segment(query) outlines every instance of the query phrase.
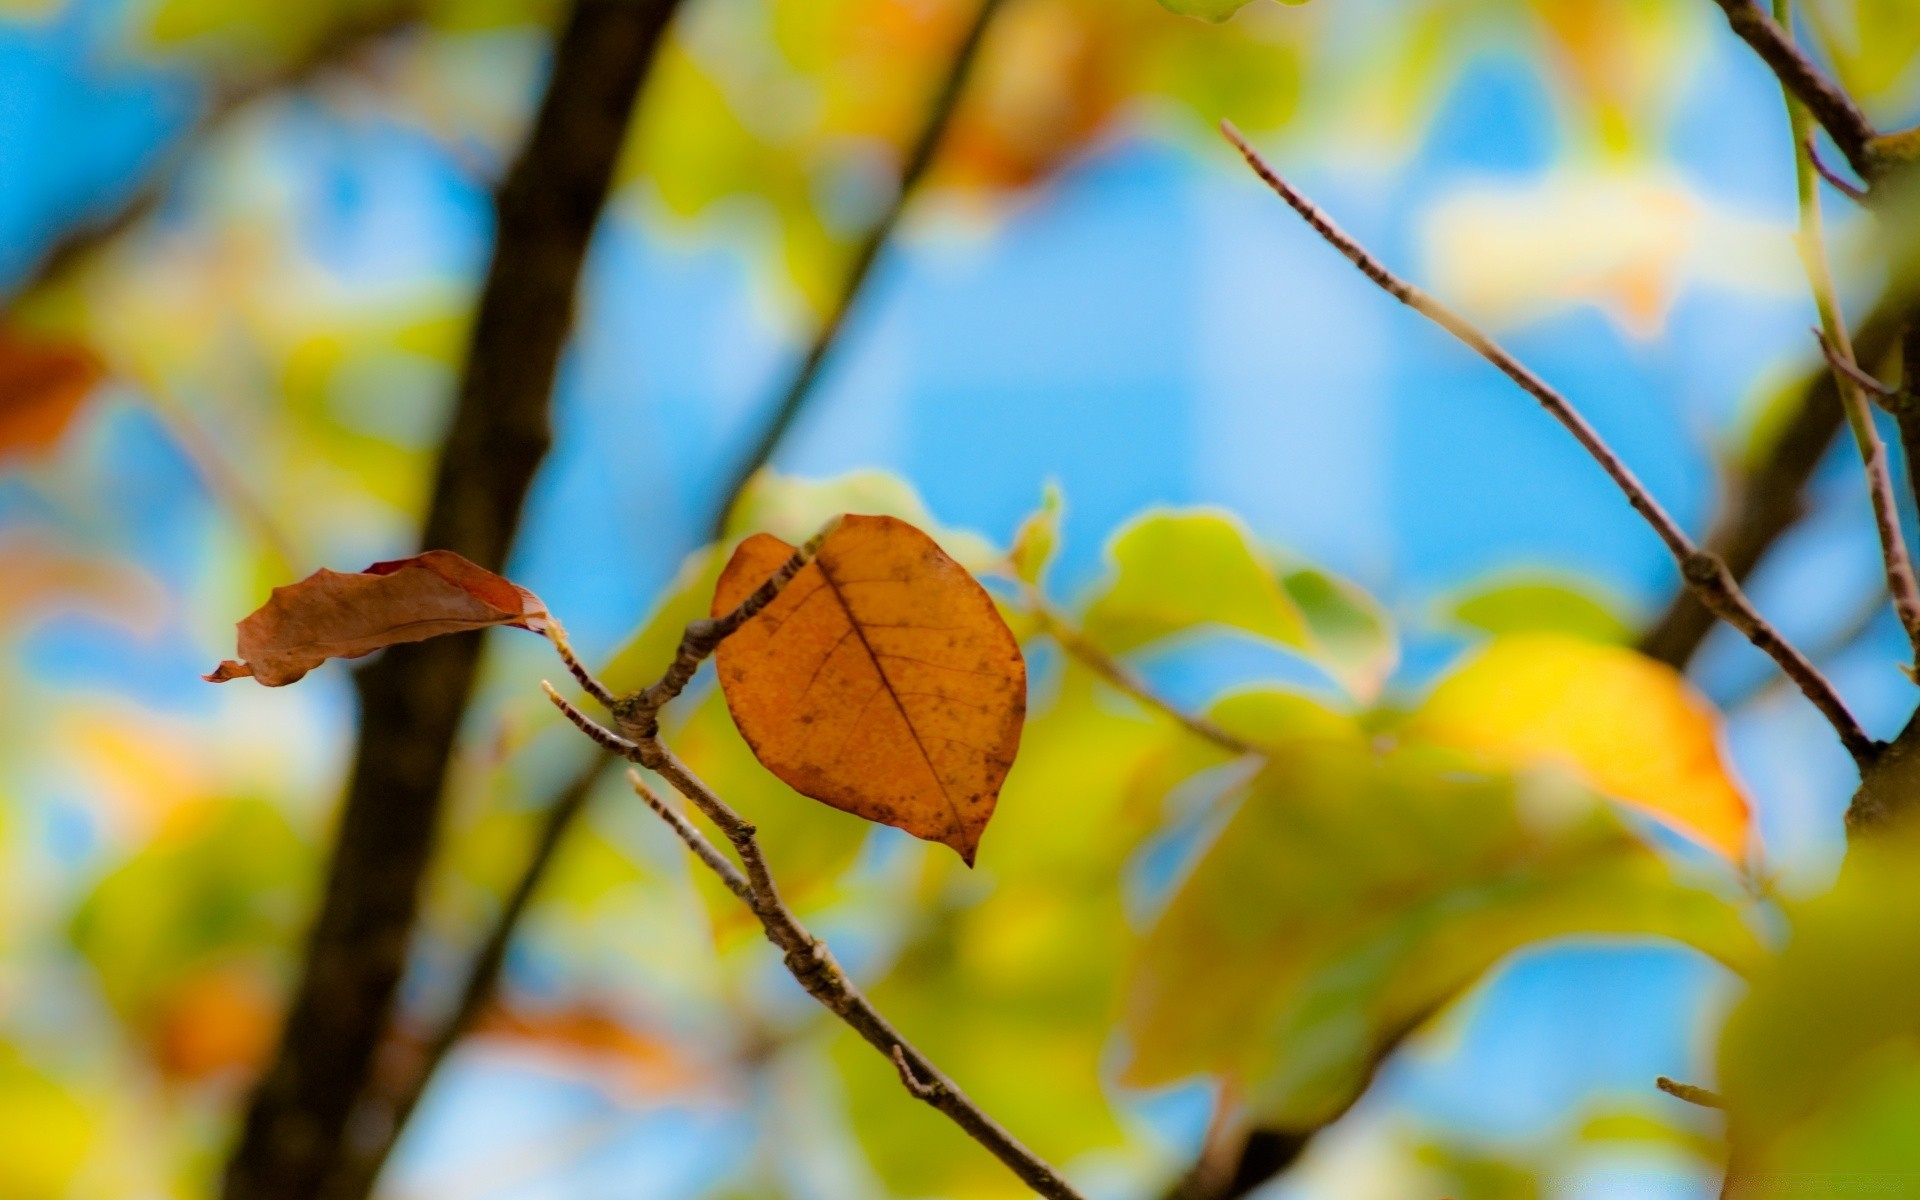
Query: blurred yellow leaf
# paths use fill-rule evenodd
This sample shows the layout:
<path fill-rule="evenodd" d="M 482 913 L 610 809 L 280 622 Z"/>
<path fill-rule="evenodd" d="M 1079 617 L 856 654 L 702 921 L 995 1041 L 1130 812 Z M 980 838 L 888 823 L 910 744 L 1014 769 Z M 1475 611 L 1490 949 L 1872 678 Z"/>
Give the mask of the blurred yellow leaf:
<path fill-rule="evenodd" d="M 1569 769 L 1599 791 L 1645 811 L 1738 862 L 1746 856 L 1750 834 L 1750 807 L 1722 755 L 1720 715 L 1673 669 L 1625 648 L 1601 645 L 1558 634 L 1519 634 L 1496 640 L 1441 682 L 1408 722 L 1410 733 L 1475 753 L 1502 765 L 1549 764 Z"/>
<path fill-rule="evenodd" d="M 12 1046 L 0 1046 L 0 1163 L 4 1163 L 4 1191 L 9 1200 L 73 1200 L 75 1185 L 100 1135 L 100 1119 L 83 1100 L 28 1064 Z"/>
<path fill-rule="evenodd" d="M 1573 935 L 1672 937 L 1741 968 L 1759 956 L 1758 944 L 1738 912 L 1720 897 L 1677 881 L 1666 863 L 1627 832 L 1606 806 L 1578 787 L 1473 774 L 1456 754 L 1409 744 L 1384 755 L 1352 742 L 1314 740 L 1278 752 L 1140 946 L 1130 973 L 1124 1026 L 1133 1053 L 1122 1077 L 1146 1086 L 1213 1072 L 1238 1080 L 1258 1121 L 1284 1128 L 1313 1128 L 1339 1114 L 1358 1097 L 1379 1057 L 1509 953 L 1533 942 Z"/>

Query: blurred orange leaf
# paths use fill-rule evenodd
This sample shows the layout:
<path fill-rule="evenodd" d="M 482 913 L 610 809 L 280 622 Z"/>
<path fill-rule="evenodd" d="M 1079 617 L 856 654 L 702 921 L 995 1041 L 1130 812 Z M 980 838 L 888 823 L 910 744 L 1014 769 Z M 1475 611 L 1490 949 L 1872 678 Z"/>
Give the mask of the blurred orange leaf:
<path fill-rule="evenodd" d="M 169 1078 L 197 1081 L 231 1070 L 249 1071 L 262 1061 L 278 1029 L 277 1005 L 271 990 L 258 971 L 228 966 L 210 968 L 186 977 L 161 1000 L 151 1038 L 156 1063 Z"/>
<path fill-rule="evenodd" d="M 51 449 L 71 423 L 89 393 L 105 372 L 100 360 L 83 345 L 24 333 L 16 328 L 0 325 L 0 460 L 15 453 L 43 453 Z"/>
<path fill-rule="evenodd" d="M 761 763 L 795 790 L 850 813 L 949 845 L 970 865 L 1019 744 L 1025 709 L 1026 675 L 1018 645 L 984 588 L 920 529 L 890 516 L 846 516 L 822 545 L 818 554 L 761 613 L 721 644 L 717 656 L 722 688 L 735 722 Z M 790 544 L 760 533 L 741 543 L 719 580 L 712 605 L 716 615 L 731 610 L 794 552 Z"/>
<path fill-rule="evenodd" d="M 1506 765 L 1552 762 L 1573 770 L 1599 791 L 1644 810 L 1738 862 L 1744 855 L 1750 831 L 1750 807 L 1720 754 L 1720 716 L 1676 671 L 1633 651 L 1558 634 L 1525 634 L 1499 638 L 1439 685 L 1412 718 L 1410 731 L 1430 740 L 1484 755 Z"/>
<path fill-rule="evenodd" d="M 631 1088 L 645 1093 L 684 1089 L 694 1081 L 698 1072 L 670 1041 L 640 1029 L 597 1006 L 582 1004 L 550 1010 L 531 1010 L 509 1005 L 495 1005 L 474 1026 L 474 1035 L 500 1044 L 529 1046 L 600 1069 L 614 1068 Z"/>
<path fill-rule="evenodd" d="M 551 622 L 542 602 L 530 592 L 452 552 L 435 549 L 410 558 L 376 563 L 360 573 L 339 573 L 323 568 L 298 583 L 274 589 L 269 602 L 239 622 L 238 652 L 242 661 L 226 660 L 204 679 L 215 683 L 253 676 L 264 686 L 290 685 L 327 659 L 360 657 L 391 645 L 422 640 L 449 633 L 506 625 L 546 634 Z"/>

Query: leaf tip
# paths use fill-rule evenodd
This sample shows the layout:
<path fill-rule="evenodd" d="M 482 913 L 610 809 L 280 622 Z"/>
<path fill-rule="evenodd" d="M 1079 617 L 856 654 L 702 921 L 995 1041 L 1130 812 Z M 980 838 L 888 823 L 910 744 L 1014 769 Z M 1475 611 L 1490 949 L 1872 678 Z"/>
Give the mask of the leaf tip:
<path fill-rule="evenodd" d="M 223 683 L 239 678 L 254 676 L 254 671 L 247 663 L 233 660 L 222 660 L 213 671 L 200 677 L 205 681 L 211 683 Z"/>

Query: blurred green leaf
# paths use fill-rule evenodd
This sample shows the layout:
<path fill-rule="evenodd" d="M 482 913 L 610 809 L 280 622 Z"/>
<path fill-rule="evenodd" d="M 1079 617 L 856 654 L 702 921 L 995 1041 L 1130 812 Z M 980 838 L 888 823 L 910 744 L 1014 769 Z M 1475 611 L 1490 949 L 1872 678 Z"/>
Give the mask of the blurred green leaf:
<path fill-rule="evenodd" d="M 1057 484 L 1049 482 L 1044 489 L 1041 506 L 1024 521 L 1016 533 L 1008 554 L 1017 578 L 1035 587 L 1044 588 L 1045 575 L 1059 547 L 1064 505 L 1062 493 Z"/>
<path fill-rule="evenodd" d="M 1428 1185 L 1449 1197 L 1456 1196 L 1478 1200 L 1539 1200 L 1544 1194 L 1538 1163 L 1513 1160 L 1479 1149 L 1447 1142 L 1435 1142 L 1419 1146 L 1416 1158 L 1434 1174 Z"/>
<path fill-rule="evenodd" d="M 1737 910 L 1721 897 L 1682 882 L 1590 793 L 1548 780 L 1475 775 L 1454 754 L 1410 744 L 1384 754 L 1340 742 L 1314 742 L 1279 752 L 1145 939 L 1129 975 L 1125 1025 L 1133 1053 L 1124 1078 L 1138 1084 L 1160 1084 L 1206 1072 L 1240 1079 L 1258 1121 L 1285 1127 L 1314 1127 L 1343 1111 L 1360 1094 L 1378 1058 L 1512 951 L 1536 942 L 1569 935 L 1669 936 L 1743 970 L 1760 956 L 1759 944 Z"/>
<path fill-rule="evenodd" d="M 1911 1133 L 1920 1117 L 1920 915 L 1920 879 L 1912 868 L 1920 842 L 1911 831 L 1858 839 L 1835 887 L 1829 893 L 1793 906 L 1791 935 L 1780 955 L 1753 979 L 1751 990 L 1727 1021 L 1721 1044 L 1718 1088 L 1726 1099 L 1738 1181 L 1727 1194 L 1741 1198 L 1781 1193 L 1779 1187 L 1819 1189 L 1823 1181 L 1850 1180 L 1866 1194 L 1901 1194 L 1920 1171 L 1920 1144 Z M 1796 1194 L 1838 1194 L 1810 1189 Z"/>
<path fill-rule="evenodd" d="M 137 1026 L 145 1023 L 171 984 L 207 965 L 233 960 L 279 959 L 298 924 L 313 863 L 311 850 L 295 834 L 278 808 L 262 800 L 214 802 L 107 874 L 78 909 L 72 924 L 73 941 L 98 975 L 104 994 L 117 1012 Z"/>
<path fill-rule="evenodd" d="M 1115 568 L 1109 583 L 1089 602 L 1081 622 L 1088 639 L 1108 650 L 1125 653 L 1191 630 L 1212 626 L 1238 630 L 1295 650 L 1307 650 L 1312 644 L 1305 617 L 1274 575 L 1242 526 L 1225 513 L 1197 510 L 1157 510 L 1131 523 L 1115 536 L 1108 551 Z"/>
<path fill-rule="evenodd" d="M 1214 23 L 1224 22 L 1232 17 L 1251 0 L 1160 0 L 1163 6 L 1176 14 L 1195 17 Z M 1304 0 L 1293 0 L 1298 3 Z"/>
<path fill-rule="evenodd" d="M 1298 567 L 1281 573 L 1282 586 L 1303 615 L 1316 650 L 1315 658 L 1353 696 L 1365 702 L 1376 698 L 1398 662 L 1398 646 L 1390 617 L 1373 597 L 1353 583 L 1314 567 Z"/>
<path fill-rule="evenodd" d="M 1532 632 L 1556 633 L 1607 644 L 1628 644 L 1637 632 L 1620 613 L 1617 604 L 1583 581 L 1557 576 L 1507 575 L 1470 588 L 1447 602 L 1445 616 L 1454 624 L 1495 636 Z"/>

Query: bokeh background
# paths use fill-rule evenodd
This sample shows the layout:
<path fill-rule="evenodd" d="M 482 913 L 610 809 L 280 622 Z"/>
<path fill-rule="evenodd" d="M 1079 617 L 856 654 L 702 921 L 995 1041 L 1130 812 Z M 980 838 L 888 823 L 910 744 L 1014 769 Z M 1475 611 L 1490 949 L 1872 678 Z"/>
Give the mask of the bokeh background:
<path fill-rule="evenodd" d="M 1792 152 L 1777 87 L 1703 0 L 1258 0 L 1224 26 L 1171 15 L 1149 0 L 1008 0 L 939 162 L 861 294 L 815 394 L 772 466 L 802 480 L 885 470 L 916 491 L 934 521 L 1005 543 L 1051 481 L 1066 498 L 1065 544 L 1050 587 L 1068 599 L 1100 579 L 1107 536 L 1150 505 L 1224 505 L 1265 540 L 1361 583 L 1391 611 L 1401 642 L 1390 690 L 1417 690 L 1466 645 L 1448 600 L 1492 577 L 1537 572 L 1588 592 L 1632 627 L 1656 614 L 1677 582 L 1661 547 L 1560 430 L 1474 357 L 1373 289 L 1260 188 L 1211 128 L 1225 116 L 1382 257 L 1482 319 L 1574 397 L 1686 525 L 1703 528 L 1770 398 L 1812 365 L 1812 310 L 1794 254 Z M 27 334 L 73 348 L 72 394 L 50 426 L 16 433 L 0 403 L 0 1165 L 0 1193 L 31 1197 L 204 1195 L 291 970 L 352 742 L 354 697 L 340 665 L 283 692 L 199 682 L 272 583 L 410 552 L 491 231 L 491 194 L 543 78 L 554 6 L 533 0 L 452 1 L 304 67 L 334 21 L 379 17 L 372 0 L 283 6 L 220 0 L 7 0 L 0 17 L 0 285 L 16 298 L 0 360 Z M 690 0 L 651 82 L 588 268 L 554 403 L 556 434 L 509 572 L 561 614 L 585 658 L 609 657 L 672 585 L 875 213 L 969 6 L 961 0 Z M 856 1074 L 750 937 L 723 955 L 674 848 L 614 789 L 588 820 L 509 960 L 508 999 L 438 1081 L 387 1178 L 391 1195 L 412 1198 L 973 1195 L 900 1185 L 871 1151 L 885 1077 Z M 1556 1197 L 1706 1197 L 1716 1189 L 1712 1121 L 1653 1092 L 1654 1075 L 1701 1078 L 1729 977 L 1680 947 L 1567 945 L 1513 958 L 1412 1045 L 1274 1197 L 1408 1197 L 1443 1168 L 1465 1196 L 1528 1183 Z M 430 1012 L 488 917 L 541 801 L 574 764 L 533 688 L 550 663 L 498 636 L 455 772 L 453 815 L 407 997 Z M 1859 620 L 1881 585 L 1858 468 L 1836 456 L 1816 479 L 1810 512 L 1753 584 L 1758 605 L 1814 647 L 1875 735 L 1906 715 L 1892 619 Z M 1727 740 L 1773 866 L 1802 889 L 1831 877 L 1852 767 L 1814 714 L 1723 629 L 1694 674 L 1729 714 Z M 1920 119 L 1920 22 L 1901 0 L 1822 0 L 1807 30 L 1889 126 Z M 1208 1090 L 1130 1091 L 1106 1078 L 1113 1130 L 1074 1165 L 1098 1197 L 1130 1197 L 1192 1156 L 1207 1120 Z M 886 917 L 900 879 L 898 837 L 883 829 L 852 849 L 813 903 L 855 967 L 882 976 L 902 938 Z M 1311 676 L 1245 641 L 1209 640 L 1145 664 L 1162 688 L 1195 704 L 1237 681 Z M 1852 308 L 1874 299 L 1858 216 L 1830 203 L 1838 270 Z M 139 198 L 132 221 L 49 268 L 48 251 Z M 1002 1069 L 961 1049 L 953 1073 Z M 1024 1081 L 1039 1114 L 1054 1078 Z"/>

